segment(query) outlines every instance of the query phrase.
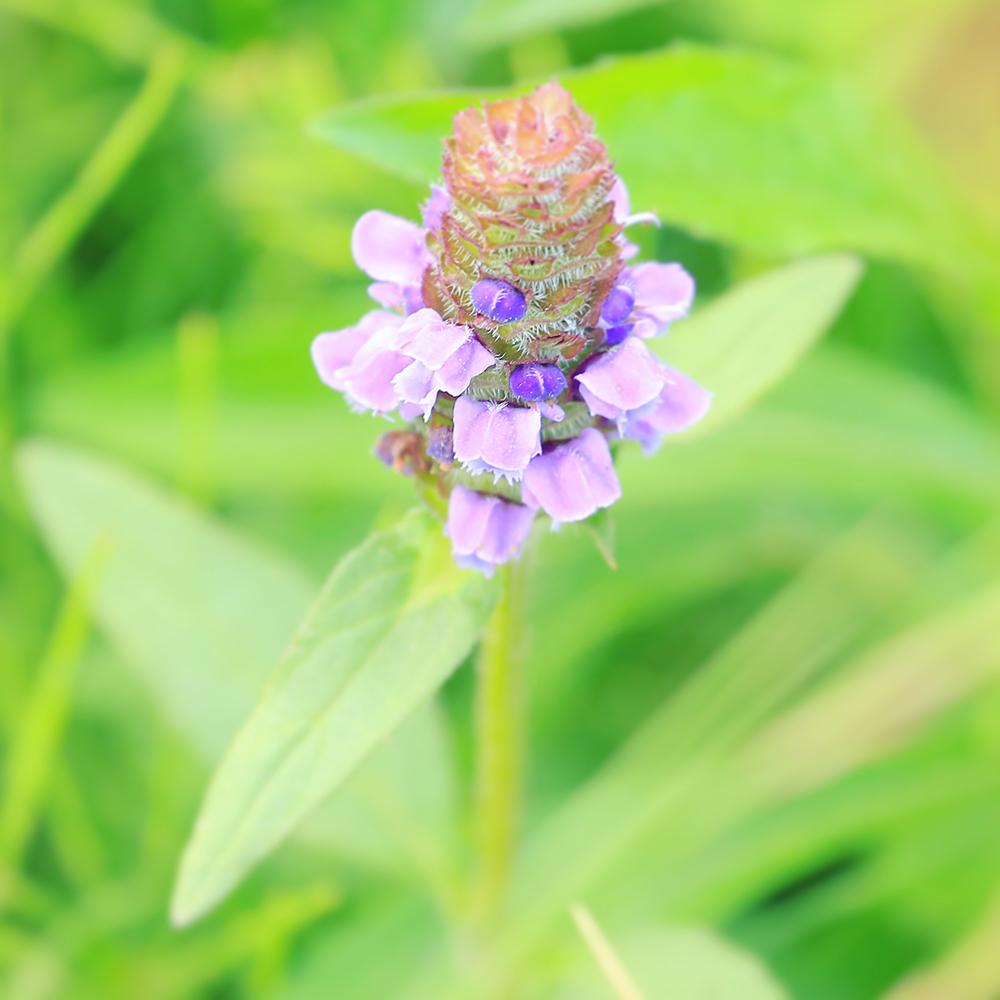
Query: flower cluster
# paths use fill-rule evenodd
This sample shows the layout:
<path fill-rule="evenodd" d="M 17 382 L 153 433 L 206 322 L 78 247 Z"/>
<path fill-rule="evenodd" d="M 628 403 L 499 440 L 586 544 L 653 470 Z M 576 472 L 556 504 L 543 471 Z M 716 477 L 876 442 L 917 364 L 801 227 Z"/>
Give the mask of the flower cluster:
<path fill-rule="evenodd" d="M 379 306 L 352 328 L 316 337 L 311 354 L 322 381 L 343 393 L 355 409 L 397 415 L 411 427 L 384 435 L 375 452 L 396 468 L 428 479 L 450 498 L 446 528 L 458 562 L 486 572 L 518 555 L 539 509 L 557 524 L 586 519 L 621 496 L 609 441 L 636 438 L 648 452 L 667 434 L 688 428 L 708 411 L 710 393 L 651 354 L 645 342 L 688 313 L 694 294 L 694 281 L 680 265 L 651 262 L 627 265 L 638 250 L 623 235 L 627 226 L 656 217 L 630 214 L 628 196 L 588 118 L 558 84 L 549 83 L 523 98 L 495 102 L 457 114 L 454 135 L 446 139 L 442 179 L 423 208 L 423 227 L 377 210 L 360 217 L 351 238 L 355 262 L 375 280 L 368 290 Z"/>

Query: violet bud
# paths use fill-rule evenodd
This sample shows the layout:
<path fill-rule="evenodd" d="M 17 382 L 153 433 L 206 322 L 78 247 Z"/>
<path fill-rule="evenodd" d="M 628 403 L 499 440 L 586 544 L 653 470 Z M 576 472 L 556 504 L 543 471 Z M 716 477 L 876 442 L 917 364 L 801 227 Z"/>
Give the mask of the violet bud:
<path fill-rule="evenodd" d="M 627 285 L 619 284 L 612 289 L 602 305 L 601 316 L 603 320 L 613 327 L 626 321 L 631 314 L 635 303 L 635 295 Z"/>
<path fill-rule="evenodd" d="M 608 328 L 605 332 L 605 339 L 608 346 L 616 346 L 624 341 L 625 339 L 633 329 L 636 324 L 630 323 L 625 323 Z"/>
<path fill-rule="evenodd" d="M 509 323 L 521 320 L 526 314 L 526 302 L 524 294 L 508 282 L 493 278 L 482 278 L 471 289 L 470 296 L 473 307 L 476 311 L 499 323 Z"/>
<path fill-rule="evenodd" d="M 558 397 L 567 387 L 566 377 L 559 367 L 553 363 L 530 362 L 515 367 L 510 374 L 509 383 L 512 392 L 521 399 L 529 401 L 539 401 Z"/>

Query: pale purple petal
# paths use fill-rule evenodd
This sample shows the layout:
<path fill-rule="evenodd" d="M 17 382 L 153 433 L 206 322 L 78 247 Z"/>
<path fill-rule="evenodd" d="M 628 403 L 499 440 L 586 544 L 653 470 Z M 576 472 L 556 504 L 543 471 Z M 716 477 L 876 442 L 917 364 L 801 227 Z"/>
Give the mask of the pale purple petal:
<path fill-rule="evenodd" d="M 401 312 L 405 311 L 405 304 L 403 288 L 394 282 L 383 281 L 370 284 L 367 290 L 370 297 L 385 309 L 397 310 Z"/>
<path fill-rule="evenodd" d="M 492 367 L 496 360 L 492 353 L 472 334 L 443 364 L 436 373 L 436 384 L 439 389 L 457 397 L 467 389 L 472 379 Z"/>
<path fill-rule="evenodd" d="M 614 221 L 626 227 L 640 222 L 660 225 L 660 218 L 654 213 L 648 212 L 633 214 L 631 212 L 629 193 L 623 180 L 617 176 L 608 198 L 614 203 Z"/>
<path fill-rule="evenodd" d="M 364 364 L 356 363 L 345 371 L 345 390 L 353 402 L 364 408 L 384 413 L 394 410 L 400 401 L 393 380 L 412 361 L 407 356 L 393 351 L 384 351 L 366 360 Z"/>
<path fill-rule="evenodd" d="M 435 373 L 419 361 L 414 361 L 393 378 L 393 384 L 400 399 L 419 408 L 424 420 L 428 420 L 437 396 L 437 387 L 435 383 Z"/>
<path fill-rule="evenodd" d="M 661 364 L 660 369 L 664 376 L 664 385 L 657 399 L 629 415 L 622 431 L 624 437 L 638 439 L 647 453 L 654 451 L 658 445 L 662 434 L 676 433 L 687 429 L 702 419 L 710 408 L 713 394 L 676 369 Z"/>
<path fill-rule="evenodd" d="M 469 328 L 444 321 L 434 309 L 424 308 L 407 317 L 400 327 L 396 346 L 415 360 L 420 361 L 430 369 L 437 370 L 466 342 L 470 335 Z"/>
<path fill-rule="evenodd" d="M 405 421 L 410 422 L 414 421 L 419 417 L 424 417 L 425 407 L 419 404 L 405 402 L 400 405 L 398 412 L 401 418 Z"/>
<path fill-rule="evenodd" d="M 361 216 L 354 227 L 351 240 L 352 255 L 358 266 L 376 280 L 392 282 L 402 285 L 420 285 L 425 268 L 434 261 L 427 248 L 423 230 L 414 223 L 382 211 L 372 210 Z"/>
<path fill-rule="evenodd" d="M 628 269 L 628 275 L 635 293 L 635 310 L 637 314 L 652 321 L 651 325 L 637 326 L 636 332 L 637 336 L 646 336 L 649 330 L 655 330 L 656 334 L 663 333 L 671 322 L 687 315 L 694 299 L 695 283 L 690 274 L 679 264 L 664 264 L 656 262 L 645 262 Z"/>
<path fill-rule="evenodd" d="M 321 380 L 328 386 L 340 391 L 345 390 L 345 384 L 339 373 L 352 362 L 359 349 L 367 339 L 368 335 L 359 325 L 337 332 L 323 333 L 314 338 L 311 347 L 312 360 Z"/>
<path fill-rule="evenodd" d="M 450 197 L 446 189 L 436 184 L 431 184 L 431 195 L 427 202 L 422 206 L 422 216 L 425 228 L 434 231 L 440 231 L 443 215 L 450 206 Z"/>
<path fill-rule="evenodd" d="M 556 523 L 584 520 L 601 508 L 609 506 L 620 498 L 621 490 L 607 442 L 596 428 L 586 428 L 579 437 L 559 444 L 530 461 L 522 482 L 522 496 L 526 505 L 542 508 Z"/>
<path fill-rule="evenodd" d="M 582 396 L 593 414 L 617 421 L 628 411 L 645 405 L 656 397 L 663 385 L 663 377 L 658 368 L 658 363 L 641 341 L 634 337 L 627 337 L 619 346 L 599 355 L 576 377 Z"/>
<path fill-rule="evenodd" d="M 502 402 L 472 400 L 467 396 L 460 396 L 456 402 L 454 412 L 454 446 L 456 459 L 478 470 L 486 470 L 511 478 L 518 478 L 532 457 L 540 453 L 540 431 L 541 417 L 538 410 L 511 406 Z"/>
<path fill-rule="evenodd" d="M 343 392 L 346 388 L 344 369 L 356 362 L 359 354 L 364 358 L 369 352 L 368 345 L 377 334 L 382 338 L 379 342 L 384 344 L 403 320 L 396 314 L 379 310 L 373 310 L 365 315 L 355 326 L 337 332 L 320 334 L 314 339 L 311 350 L 313 362 L 322 381 L 333 388 Z"/>
<path fill-rule="evenodd" d="M 480 570 L 489 576 L 495 567 L 517 557 L 530 531 L 535 514 L 533 509 L 493 495 L 483 494 L 455 484 L 451 494 L 445 532 L 452 540 L 453 553 L 460 565 Z"/>

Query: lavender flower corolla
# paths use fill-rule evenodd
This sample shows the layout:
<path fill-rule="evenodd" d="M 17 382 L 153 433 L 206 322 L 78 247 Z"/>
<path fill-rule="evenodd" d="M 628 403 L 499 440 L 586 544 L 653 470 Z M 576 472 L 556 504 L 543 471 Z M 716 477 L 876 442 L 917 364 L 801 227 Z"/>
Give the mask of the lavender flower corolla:
<path fill-rule="evenodd" d="M 490 577 L 495 567 L 517 557 L 530 531 L 536 512 L 532 508 L 456 484 L 451 490 L 445 532 L 451 539 L 456 561 L 464 567 L 477 569 Z"/>
<path fill-rule="evenodd" d="M 413 428 L 392 445 L 406 460 L 406 469 L 450 497 L 447 529 L 457 561 L 487 572 L 518 554 L 539 508 L 556 524 L 586 519 L 621 496 L 608 439 L 636 438 L 647 452 L 655 449 L 662 435 L 682 431 L 703 417 L 710 404 L 710 393 L 651 354 L 643 341 L 663 333 L 690 310 L 695 283 L 679 264 L 627 263 L 639 250 L 624 236 L 627 226 L 659 221 L 652 213 L 632 214 L 626 187 L 614 171 L 589 119 L 558 84 L 546 84 L 522 99 L 494 102 L 458 113 L 453 136 L 446 140 L 442 180 L 422 208 L 424 227 L 377 211 L 364 214 L 355 228 L 351 247 L 358 265 L 376 280 L 368 291 L 383 308 L 367 314 L 355 327 L 315 339 L 312 356 L 323 381 L 344 393 L 355 408 L 397 414 Z M 555 430 L 572 404 L 574 437 Z"/>

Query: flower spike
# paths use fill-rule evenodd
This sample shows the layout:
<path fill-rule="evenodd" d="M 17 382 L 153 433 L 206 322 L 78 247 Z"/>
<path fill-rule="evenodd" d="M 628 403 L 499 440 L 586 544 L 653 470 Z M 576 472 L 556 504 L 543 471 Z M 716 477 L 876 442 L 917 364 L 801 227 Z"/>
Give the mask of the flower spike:
<path fill-rule="evenodd" d="M 623 234 L 628 225 L 659 221 L 653 213 L 632 213 L 628 192 L 594 131 L 594 123 L 558 83 L 548 83 L 521 97 L 469 108 L 456 115 L 453 135 L 445 139 L 442 176 L 422 208 L 423 227 L 374 209 L 359 218 L 351 240 L 356 263 L 375 280 L 368 291 L 381 306 L 348 329 L 316 337 L 312 359 L 323 382 L 346 395 L 353 408 L 395 415 L 408 426 L 383 434 L 375 453 L 392 467 L 450 495 L 446 527 L 458 563 L 487 573 L 518 555 L 539 509 L 555 524 L 586 519 L 622 495 L 609 443 L 612 438 L 636 439 L 650 452 L 664 434 L 682 431 L 705 416 L 711 401 L 710 393 L 651 354 L 644 342 L 689 313 L 695 282 L 679 263 L 628 263 L 639 251 Z"/>

